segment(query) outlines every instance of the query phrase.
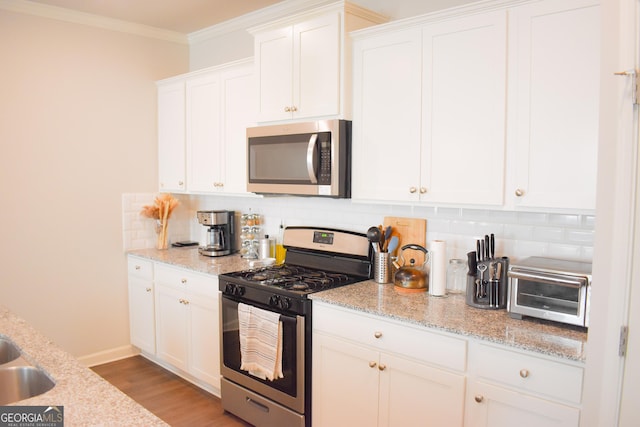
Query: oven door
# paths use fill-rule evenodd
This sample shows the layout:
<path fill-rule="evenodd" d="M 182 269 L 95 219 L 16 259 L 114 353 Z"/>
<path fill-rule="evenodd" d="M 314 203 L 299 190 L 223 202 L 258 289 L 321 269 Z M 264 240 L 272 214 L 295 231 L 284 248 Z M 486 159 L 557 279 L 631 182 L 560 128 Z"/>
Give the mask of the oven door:
<path fill-rule="evenodd" d="M 510 284 L 509 312 L 524 315 L 581 326 L 586 326 L 587 291 L 588 281 L 587 277 L 515 269 L 509 271 Z"/>
<path fill-rule="evenodd" d="M 260 379 L 240 369 L 241 363 L 239 336 L 238 301 L 222 295 L 221 350 L 221 373 L 224 378 L 255 392 L 297 412 L 303 415 L 305 406 L 305 363 L 304 359 L 305 343 L 305 320 L 303 316 L 280 315 L 283 329 L 283 352 L 282 356 L 283 372 L 283 378 L 272 381 Z M 260 308 L 270 310 L 266 307 L 260 306 Z M 250 302 L 243 301 L 246 305 Z"/>

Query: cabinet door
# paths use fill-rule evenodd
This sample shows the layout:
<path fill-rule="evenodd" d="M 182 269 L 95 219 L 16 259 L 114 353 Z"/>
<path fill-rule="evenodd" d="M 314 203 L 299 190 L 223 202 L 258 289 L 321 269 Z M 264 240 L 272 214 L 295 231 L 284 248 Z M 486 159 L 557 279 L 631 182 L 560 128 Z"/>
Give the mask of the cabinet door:
<path fill-rule="evenodd" d="M 247 153 L 246 128 L 255 125 L 256 116 L 255 99 L 255 90 L 253 68 L 253 64 L 236 68 L 222 73 L 223 103 L 224 116 L 223 133 L 224 156 L 226 160 L 220 164 L 221 172 L 224 178 L 222 190 L 226 193 L 233 193 L 238 194 L 247 193 Z"/>
<path fill-rule="evenodd" d="M 468 397 L 466 402 L 465 427 L 472 427 L 577 427 L 579 423 L 579 410 L 576 408 L 552 402 L 481 382 L 469 383 Z"/>
<path fill-rule="evenodd" d="M 336 13 L 325 16 L 298 24 L 293 27 L 293 105 L 293 117 L 307 117 L 340 114 L 340 15 Z"/>
<path fill-rule="evenodd" d="M 418 189 L 420 181 L 421 109 L 421 46 L 420 31 L 411 29 L 381 36 L 354 41 L 354 102 L 352 174 L 352 194 L 354 199 L 390 201 L 417 201 L 419 196 Z"/>
<path fill-rule="evenodd" d="M 255 36 L 255 48 L 256 70 L 258 81 L 258 121 L 282 120 L 291 118 L 292 94 L 292 75 L 293 71 L 292 56 L 292 26 L 284 28 L 260 33 Z"/>
<path fill-rule="evenodd" d="M 507 195 L 516 206 L 585 209 L 595 209 L 598 127 L 600 51 L 600 23 L 598 2 L 591 0 L 540 1 L 510 10 L 510 87 L 513 92 L 510 98 L 510 138 L 513 138 L 515 151 L 514 186 L 507 189 Z"/>
<path fill-rule="evenodd" d="M 185 133 L 185 89 L 183 81 L 161 84 L 158 88 L 158 138 L 159 172 L 159 190 L 166 192 L 184 192 L 186 188 Z"/>
<path fill-rule="evenodd" d="M 129 305 L 130 339 L 132 344 L 149 353 L 155 354 L 155 328 L 154 305 L 153 282 L 150 280 L 129 276 Z"/>
<path fill-rule="evenodd" d="M 506 55 L 506 11 L 498 11 L 427 25 L 423 31 L 423 140 L 421 175 L 422 200 L 433 202 L 499 205 L 503 203 L 505 159 Z"/>
<path fill-rule="evenodd" d="M 320 426 L 356 426 L 369 427 L 378 425 L 378 381 L 379 376 L 378 363 L 378 353 L 361 346 L 342 340 L 321 334 L 314 334 L 313 357 L 312 387 L 313 425 Z"/>
<path fill-rule="evenodd" d="M 188 317 L 188 307 L 184 302 L 184 294 L 180 291 L 168 286 L 164 286 L 160 284 L 160 280 L 156 279 L 156 303 L 157 355 L 160 359 L 169 363 L 176 367 L 186 371 L 188 366 L 188 326 L 189 322 Z"/>
<path fill-rule="evenodd" d="M 422 425 L 435 426 L 462 426 L 463 422 L 465 391 L 465 379 L 464 375 L 455 374 L 406 359 L 382 353 L 379 361 L 380 377 L 380 405 L 379 409 L 380 419 L 379 426 L 401 427 Z"/>
<path fill-rule="evenodd" d="M 186 119 L 188 185 L 189 191 L 198 192 L 212 192 L 217 190 L 222 182 L 220 166 L 223 162 L 222 158 L 221 123 L 220 78 L 218 71 L 208 74 L 191 78 L 186 81 Z"/>
<path fill-rule="evenodd" d="M 189 345 L 190 361 L 190 372 L 196 377 L 208 383 L 218 389 L 220 389 L 220 359 L 219 336 L 219 304 L 218 299 L 196 295 L 190 295 L 187 299 L 187 303 L 189 307 L 190 321 L 190 341 Z"/>

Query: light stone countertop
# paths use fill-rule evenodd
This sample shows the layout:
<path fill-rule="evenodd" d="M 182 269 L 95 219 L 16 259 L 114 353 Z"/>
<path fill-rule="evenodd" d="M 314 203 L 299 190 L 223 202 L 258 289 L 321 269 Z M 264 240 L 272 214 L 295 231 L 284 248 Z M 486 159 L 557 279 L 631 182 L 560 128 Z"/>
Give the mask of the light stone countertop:
<path fill-rule="evenodd" d="M 586 360 L 587 333 L 580 328 L 570 326 L 566 327 L 535 319 L 512 319 L 504 309 L 498 310 L 480 309 L 468 306 L 463 295 L 448 295 L 444 297 L 429 296 L 427 292 L 409 294 L 396 292 L 394 284 L 379 284 L 371 280 L 309 295 L 312 300 L 326 303 L 374 315 L 455 334 L 575 361 L 582 362 Z"/>
<path fill-rule="evenodd" d="M 49 391 L 41 395 L 13 403 L 7 406 L 64 406 L 64 426 L 167 426 L 165 423 L 94 372 L 80 364 L 78 360 L 63 350 L 21 318 L 3 306 L 0 306 L 0 337 L 10 338 L 23 352 L 23 358 L 33 365 L 44 369 L 55 382 L 55 386 Z"/>
<path fill-rule="evenodd" d="M 530 319 L 519 320 L 510 318 L 505 310 L 489 310 L 474 308 L 467 305 L 463 295 L 448 295 L 444 297 L 431 297 L 427 293 L 401 294 L 395 291 L 393 284 L 380 285 L 371 280 L 309 295 L 311 299 L 358 311 L 447 332 L 584 363 L 586 359 L 587 332 L 580 328 L 560 325 L 540 320 Z M 171 248 L 167 250 L 146 249 L 129 251 L 130 254 L 204 273 L 217 275 L 250 268 L 249 260 L 243 259 L 238 255 L 218 257 L 207 257 L 199 254 L 196 247 L 188 248 Z"/>

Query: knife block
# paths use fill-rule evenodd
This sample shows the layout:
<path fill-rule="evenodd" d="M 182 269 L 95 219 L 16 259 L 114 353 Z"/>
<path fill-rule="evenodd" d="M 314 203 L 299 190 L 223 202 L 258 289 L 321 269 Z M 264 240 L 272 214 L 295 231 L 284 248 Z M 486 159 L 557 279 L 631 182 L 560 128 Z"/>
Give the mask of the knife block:
<path fill-rule="evenodd" d="M 487 268 L 483 274 L 477 270 L 475 275 L 467 275 L 466 303 L 470 306 L 482 309 L 505 309 L 507 305 L 507 299 L 508 279 L 507 274 L 509 261 L 508 257 L 501 257 L 478 262 L 477 265 L 486 265 Z M 500 278 L 497 282 L 497 298 L 492 298 L 490 293 L 494 288 L 494 283 L 490 282 L 490 263 L 501 263 L 501 273 Z M 483 285 L 480 284 L 481 276 L 483 277 Z"/>

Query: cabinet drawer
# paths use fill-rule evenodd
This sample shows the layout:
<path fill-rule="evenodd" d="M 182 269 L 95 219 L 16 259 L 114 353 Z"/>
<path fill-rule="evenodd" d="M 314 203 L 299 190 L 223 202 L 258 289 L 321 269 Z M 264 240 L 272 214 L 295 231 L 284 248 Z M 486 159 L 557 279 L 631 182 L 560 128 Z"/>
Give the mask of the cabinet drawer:
<path fill-rule="evenodd" d="M 155 268 L 156 282 L 180 290 L 191 293 L 217 298 L 218 294 L 218 277 L 213 275 L 201 274 L 181 268 L 175 267 L 160 263 L 156 263 Z"/>
<path fill-rule="evenodd" d="M 326 333 L 360 343 L 377 349 L 402 355 L 411 358 L 463 372 L 466 368 L 466 360 L 467 340 L 459 339 L 408 324 L 390 321 L 380 317 L 338 308 L 314 302 L 313 327 L 315 331 Z"/>
<path fill-rule="evenodd" d="M 133 256 L 128 256 L 128 274 L 132 276 L 138 277 L 144 279 L 153 280 L 153 262 L 149 260 Z"/>
<path fill-rule="evenodd" d="M 561 399 L 569 402 L 580 403 L 584 368 L 570 364 L 525 354 L 515 351 L 504 349 L 482 344 L 478 344 L 471 347 L 469 357 L 476 369 L 476 375 L 484 380 L 501 383 L 515 388 L 519 390 L 542 394 L 555 399 Z"/>

